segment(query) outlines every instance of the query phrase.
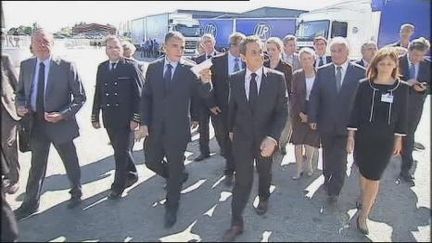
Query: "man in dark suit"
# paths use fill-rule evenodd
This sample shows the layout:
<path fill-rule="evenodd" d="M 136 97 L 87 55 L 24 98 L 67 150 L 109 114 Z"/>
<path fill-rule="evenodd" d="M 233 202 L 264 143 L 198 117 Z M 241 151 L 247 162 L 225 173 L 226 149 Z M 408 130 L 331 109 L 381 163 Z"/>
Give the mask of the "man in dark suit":
<path fill-rule="evenodd" d="M 19 178 L 20 166 L 18 160 L 17 133 L 17 128 L 18 122 L 21 118 L 18 116 L 14 102 L 15 102 L 15 93 L 18 83 L 18 78 L 9 55 L 2 55 L 1 60 L 1 72 L 2 76 L 1 81 L 1 134 L 1 149 L 4 154 L 5 163 L 8 165 L 9 171 L 5 178 L 6 184 L 5 189 L 7 193 L 14 194 L 19 188 Z"/>
<path fill-rule="evenodd" d="M 246 62 L 246 70 L 234 74 L 230 77 L 229 122 L 229 128 L 235 164 L 236 175 L 232 201 L 232 215 L 231 228 L 225 232 L 223 239 L 227 241 L 233 241 L 235 237 L 243 232 L 243 222 L 242 213 L 248 201 L 252 187 L 254 172 L 254 160 L 259 176 L 259 204 L 256 210 L 257 214 L 262 215 L 267 211 L 270 194 L 272 156 L 278 145 L 279 138 L 288 116 L 286 80 L 283 74 L 263 66 L 263 44 L 259 38 L 255 36 L 245 37 L 241 43 L 240 50 L 241 56 Z"/>
<path fill-rule="evenodd" d="M 216 140 L 217 140 L 221 150 L 221 155 L 225 157 L 226 163 L 224 173 L 225 177 L 224 182 L 226 186 L 232 186 L 235 167 L 232 154 L 231 141 L 229 138 L 228 123 L 228 108 L 229 86 L 228 76 L 245 68 L 245 64 L 240 57 L 240 43 L 246 37 L 238 31 L 230 35 L 229 40 L 230 46 L 228 51 L 212 58 L 213 65 L 211 68 L 213 89 L 211 95 L 207 100 L 207 104 L 211 112 L 211 118 L 215 133 Z"/>
<path fill-rule="evenodd" d="M 19 116 L 32 116 L 33 120 L 30 143 L 32 153 L 31 162 L 25 197 L 22 204 L 15 212 L 17 219 L 27 217 L 38 210 L 41 190 L 45 175 L 49 150 L 52 142 L 63 161 L 67 174 L 72 186 L 71 197 L 68 207 L 76 207 L 81 201 L 80 167 L 73 139 L 79 136 L 79 130 L 75 115 L 85 102 L 86 98 L 81 79 L 73 63 L 52 55 L 52 49 L 54 42 L 53 35 L 41 29 L 32 34 L 32 47 L 35 57 L 25 60 L 21 64 L 16 100 L 17 111 Z"/>
<path fill-rule="evenodd" d="M 139 108 L 142 86 L 141 74 L 136 62 L 122 57 L 123 51 L 120 39 L 114 36 L 109 36 L 106 40 L 106 53 L 109 60 L 102 62 L 98 67 L 94 100 L 91 119 L 93 127 L 97 129 L 100 128 L 99 117 L 100 109 L 102 112 L 103 124 L 107 131 L 112 147 L 113 145 L 116 168 L 114 181 L 111 187 L 111 191 L 109 195 L 110 199 L 119 199 L 125 188 L 130 186 L 138 180 L 137 172 L 132 154 L 132 149 L 134 142 L 133 131 L 138 128 L 140 120 Z"/>
<path fill-rule="evenodd" d="M 408 48 L 410 41 L 411 36 L 413 35 L 415 30 L 415 26 L 411 24 L 405 23 L 407 24 L 402 24 L 400 27 L 400 40 L 394 43 L 388 45 L 388 46 L 395 47 L 401 47 Z"/>
<path fill-rule="evenodd" d="M 413 164 L 413 158 L 412 154 L 414 146 L 414 135 L 421 118 L 423 110 L 423 107 L 427 94 L 430 94 L 431 76 L 431 65 L 430 61 L 426 60 L 425 57 L 430 47 L 429 41 L 421 37 L 421 38 L 413 40 L 409 45 L 407 54 L 399 58 L 399 70 L 402 76 L 401 79 L 406 80 L 411 87 L 410 89 L 408 103 L 409 108 L 408 111 L 408 129 L 407 136 L 403 137 L 403 149 L 401 154 L 402 158 L 400 177 L 403 180 L 413 186 L 415 185 L 413 176 L 412 176 L 410 171 Z"/>
<path fill-rule="evenodd" d="M 198 109 L 199 121 L 199 125 L 198 129 L 199 133 L 199 137 L 200 155 L 193 161 L 201 161 L 209 157 L 210 157 L 209 140 L 209 129 L 210 115 L 210 111 L 206 104 L 205 100 L 199 97 L 197 97 L 192 100 L 198 104 L 192 104 Z M 220 53 L 215 50 L 215 43 L 216 45 L 215 38 L 210 34 L 205 34 L 201 37 L 202 40 L 201 44 L 203 48 L 204 52 L 203 54 L 193 59 L 198 65 L 208 59 L 210 59 Z"/>
<path fill-rule="evenodd" d="M 172 227 L 176 222 L 182 184 L 189 176 L 184 171 L 184 154 L 187 144 L 191 140 L 190 125 L 190 102 L 195 93 L 199 92 L 204 97 L 209 95 L 211 88 L 211 76 L 209 68 L 200 72 L 201 80 L 192 72 L 191 68 L 194 64 L 183 57 L 185 42 L 184 36 L 179 32 L 169 32 L 165 37 L 164 48 L 166 53 L 165 57 L 150 63 L 147 69 L 145 81 L 143 88 L 141 105 L 142 125 L 136 135 L 137 141 L 146 136 L 144 141 L 145 163 L 148 168 L 167 180 L 167 190 L 165 218 L 165 227 Z M 192 119 L 196 121 L 196 114 L 192 114 Z M 166 156 L 167 162 L 163 161 Z"/>
<path fill-rule="evenodd" d="M 316 69 L 324 65 L 332 62 L 332 57 L 326 55 L 327 45 L 327 40 L 325 37 L 321 36 L 318 36 L 314 38 L 313 43 L 316 55 L 316 60 L 314 65 Z"/>
<path fill-rule="evenodd" d="M 348 120 L 352 107 L 352 103 L 360 80 L 365 78 L 365 69 L 357 64 L 349 62 L 348 57 L 349 51 L 346 39 L 339 37 L 334 37 L 332 41 L 330 48 L 333 63 L 325 65 L 318 69 L 315 81 L 310 94 L 308 119 L 312 129 L 318 129 L 321 137 L 321 141 L 323 149 L 323 173 L 325 178 L 324 185 L 327 189 L 329 203 L 335 203 L 343 185 L 346 173 L 347 155 L 346 149 L 347 137 L 347 126 Z"/>
<path fill-rule="evenodd" d="M 374 41 L 368 41 L 361 46 L 361 50 L 362 58 L 354 63 L 358 64 L 366 69 L 367 69 L 370 62 L 375 55 L 377 51 L 378 50 L 377 45 Z"/>

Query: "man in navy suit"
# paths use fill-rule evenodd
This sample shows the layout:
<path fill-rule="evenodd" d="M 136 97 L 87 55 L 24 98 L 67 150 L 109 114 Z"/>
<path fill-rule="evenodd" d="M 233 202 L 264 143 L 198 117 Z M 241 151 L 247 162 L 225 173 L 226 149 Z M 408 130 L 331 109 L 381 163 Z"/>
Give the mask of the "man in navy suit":
<path fill-rule="evenodd" d="M 334 37 L 331 43 L 330 48 L 333 63 L 328 64 L 323 66 L 318 69 L 315 81 L 311 91 L 309 103 L 309 122 L 312 129 L 318 129 L 321 136 L 321 141 L 323 149 L 323 173 L 325 178 L 324 185 L 327 189 L 330 204 L 336 202 L 344 182 L 346 172 L 347 156 L 346 148 L 347 138 L 347 126 L 348 120 L 352 107 L 353 100 L 360 80 L 365 78 L 365 69 L 357 64 L 350 62 L 348 58 L 349 48 L 346 39 L 339 37 Z"/>
<path fill-rule="evenodd" d="M 190 70 L 194 63 L 183 58 L 185 43 L 185 37 L 179 32 L 168 32 L 165 37 L 164 47 L 166 55 L 148 65 L 142 93 L 141 108 L 142 119 L 140 128 L 136 135 L 138 141 L 145 136 L 144 144 L 145 162 L 148 168 L 167 180 L 167 190 L 165 218 L 165 227 L 171 227 L 176 223 L 182 184 L 189 176 L 184 171 L 184 154 L 187 144 L 191 140 L 190 125 L 191 120 L 190 111 L 191 99 L 199 92 L 202 97 L 209 96 L 211 89 L 211 74 L 209 68 L 200 72 L 201 80 Z M 196 121 L 197 115 L 193 114 L 192 119 Z M 167 162 L 163 161 L 166 156 Z"/>
<path fill-rule="evenodd" d="M 415 29 L 415 26 L 411 24 L 405 23 L 407 24 L 402 24 L 400 27 L 400 40 L 394 43 L 390 44 L 389 45 L 389 46 L 394 47 L 401 47 L 408 48 L 410 41 L 410 39 L 414 33 Z"/>
<path fill-rule="evenodd" d="M 408 131 L 407 136 L 403 137 L 403 149 L 401 154 L 402 158 L 400 177 L 402 180 L 410 184 L 410 186 L 415 186 L 414 178 L 411 174 L 410 170 L 413 164 L 413 158 L 412 154 L 414 146 L 414 135 L 421 118 L 424 104 L 427 94 L 430 94 L 431 76 L 430 70 L 431 66 L 430 61 L 426 60 L 425 57 L 430 47 L 429 41 L 421 37 L 421 38 L 413 40 L 409 45 L 407 54 L 399 58 L 399 70 L 402 76 L 401 79 L 406 80 L 410 86 L 408 109 Z"/>
<path fill-rule="evenodd" d="M 228 123 L 236 171 L 232 202 L 232 212 L 231 227 L 225 233 L 223 239 L 227 241 L 232 241 L 243 232 L 243 220 L 242 213 L 249 200 L 253 182 L 255 161 L 259 179 L 259 203 L 255 213 L 260 215 L 265 214 L 268 208 L 270 194 L 272 155 L 278 146 L 278 142 L 288 116 L 287 100 L 288 98 L 285 77 L 282 73 L 270 69 L 263 66 L 264 57 L 262 40 L 255 36 L 245 37 L 240 46 L 241 57 L 246 61 L 246 70 L 234 73 L 230 78 L 229 118 Z"/>
<path fill-rule="evenodd" d="M 327 46 L 327 41 L 325 37 L 321 36 L 318 36 L 314 38 L 313 43 L 316 55 L 316 60 L 314 66 L 315 64 L 316 69 L 324 65 L 332 62 L 332 60 L 331 56 L 327 56 L 326 54 Z"/>
<path fill-rule="evenodd" d="M 109 36 L 106 40 L 106 53 L 109 60 L 103 62 L 98 66 L 91 121 L 94 128 L 98 130 L 101 126 L 99 120 L 100 111 L 102 111 L 103 124 L 107 131 L 112 146 L 114 150 L 115 166 L 115 176 L 109 196 L 110 199 L 116 199 L 120 198 L 125 188 L 130 186 L 138 180 L 137 172 L 132 154 L 132 149 L 134 142 L 133 131 L 138 128 L 140 120 L 139 107 L 142 85 L 141 71 L 139 70 L 138 65 L 134 60 L 123 57 L 123 48 L 120 39 L 115 36 Z"/>
<path fill-rule="evenodd" d="M 374 41 L 368 41 L 361 46 L 361 50 L 362 58 L 355 62 L 366 69 L 368 68 L 368 66 L 372 59 L 375 55 L 377 51 L 378 50 L 377 45 Z"/>
<path fill-rule="evenodd" d="M 214 129 L 216 138 L 221 150 L 221 154 L 225 159 L 226 161 L 224 173 L 225 177 L 224 182 L 225 186 L 232 186 L 235 167 L 232 154 L 231 141 L 229 138 L 228 123 L 228 107 L 229 85 L 228 77 L 232 74 L 240 71 L 245 68 L 245 64 L 240 57 L 240 43 L 245 37 L 242 33 L 237 32 L 230 34 L 229 41 L 229 47 L 228 51 L 220 55 L 218 55 L 212 58 L 213 65 L 211 68 L 213 89 L 210 96 L 207 100 L 207 105 L 211 112 L 211 119 Z"/>
<path fill-rule="evenodd" d="M 199 121 L 199 125 L 198 129 L 199 133 L 199 139 L 200 155 L 193 161 L 201 161 L 209 157 L 210 157 L 209 140 L 209 129 L 210 115 L 210 111 L 206 104 L 205 100 L 197 96 L 193 101 L 197 103 L 193 105 L 198 108 Z M 199 64 L 217 55 L 219 53 L 215 49 L 216 42 L 214 37 L 210 34 L 205 34 L 201 37 L 203 42 L 201 44 L 203 48 L 204 52 L 203 54 L 195 58 L 194 61 Z"/>

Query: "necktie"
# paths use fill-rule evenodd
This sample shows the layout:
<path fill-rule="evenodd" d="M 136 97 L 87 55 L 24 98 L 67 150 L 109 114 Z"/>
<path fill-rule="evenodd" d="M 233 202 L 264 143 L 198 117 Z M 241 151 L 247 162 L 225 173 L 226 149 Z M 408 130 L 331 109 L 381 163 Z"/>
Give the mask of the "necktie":
<path fill-rule="evenodd" d="M 235 60 L 234 68 L 234 72 L 236 72 L 240 70 L 239 63 L 239 58 L 236 57 L 234 60 Z"/>
<path fill-rule="evenodd" d="M 165 91 L 168 92 L 170 88 L 172 75 L 172 70 L 173 66 L 171 64 L 167 64 L 166 67 L 167 67 L 163 77 L 165 86 Z"/>
<path fill-rule="evenodd" d="M 114 71 L 116 63 L 111 63 L 111 69 L 109 70 Z"/>
<path fill-rule="evenodd" d="M 249 103 L 252 109 L 252 111 L 254 111 L 256 103 L 258 96 L 258 89 L 256 79 L 257 74 L 252 72 L 251 77 L 249 89 Z"/>
<path fill-rule="evenodd" d="M 341 66 L 337 66 L 336 77 L 336 83 L 337 91 L 339 92 L 341 87 L 342 81 L 342 74 L 341 70 L 342 68 Z"/>
<path fill-rule="evenodd" d="M 416 79 L 415 74 L 415 65 L 412 63 L 410 63 L 409 71 L 409 75 L 410 79 Z"/>
<path fill-rule="evenodd" d="M 321 56 L 320 59 L 318 66 L 319 67 L 323 65 L 324 65 L 324 61 L 323 58 L 325 57 Z"/>
<path fill-rule="evenodd" d="M 45 79 L 45 64 L 41 62 L 39 65 L 38 81 L 37 88 L 36 107 L 36 111 L 37 115 L 40 119 L 44 119 L 44 107 Z"/>

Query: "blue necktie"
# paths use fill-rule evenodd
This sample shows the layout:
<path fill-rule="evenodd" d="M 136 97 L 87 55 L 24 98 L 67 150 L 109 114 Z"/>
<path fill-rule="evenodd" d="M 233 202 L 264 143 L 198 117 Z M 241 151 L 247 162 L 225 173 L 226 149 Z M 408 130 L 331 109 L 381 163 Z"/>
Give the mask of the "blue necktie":
<path fill-rule="evenodd" d="M 324 65 L 324 61 L 323 58 L 325 57 L 321 56 L 320 59 L 318 66 L 319 67 L 323 65 Z"/>
<path fill-rule="evenodd" d="M 410 63 L 409 71 L 409 75 L 410 79 L 416 79 L 415 72 L 415 65 L 412 63 Z"/>
<path fill-rule="evenodd" d="M 165 90 L 167 93 L 170 89 L 172 76 L 172 70 L 173 66 L 171 64 L 167 64 L 166 67 L 167 67 L 163 77 L 165 86 Z"/>
<path fill-rule="evenodd" d="M 249 89 L 249 103 L 253 112 L 254 112 L 257 101 L 258 95 L 258 90 L 257 83 L 256 79 L 257 75 L 256 73 L 252 73 L 251 76 L 250 84 Z"/>
<path fill-rule="evenodd" d="M 234 60 L 235 60 L 234 69 L 233 71 L 236 72 L 240 70 L 239 63 L 239 58 L 236 57 Z"/>
<path fill-rule="evenodd" d="M 37 115 L 40 119 L 44 119 L 44 107 L 45 79 L 45 67 L 44 63 L 41 62 L 39 65 L 38 82 L 37 87 L 36 106 L 36 111 Z"/>

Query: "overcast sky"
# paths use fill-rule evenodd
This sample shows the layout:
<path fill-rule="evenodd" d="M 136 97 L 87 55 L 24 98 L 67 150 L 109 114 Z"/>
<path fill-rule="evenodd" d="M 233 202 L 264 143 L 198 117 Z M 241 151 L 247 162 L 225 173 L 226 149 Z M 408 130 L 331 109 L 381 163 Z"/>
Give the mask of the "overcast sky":
<path fill-rule="evenodd" d="M 82 1 L 67 1 L 63 2 L 49 1 L 24 1 L 20 2 L 2 1 L 6 27 L 7 29 L 21 25 L 30 25 L 34 22 L 51 31 L 56 31 L 65 26 L 72 26 L 76 23 L 83 21 L 89 23 L 93 22 L 103 24 L 111 24 L 117 26 L 123 21 L 128 20 L 147 15 L 173 11 L 177 9 L 209 10 L 216 11 L 243 12 L 265 6 L 310 10 L 322 7 L 343 1 L 342 0 L 251 0 L 249 2 L 235 1 L 153 1 L 146 2 L 132 1 L 108 1 L 104 2 Z"/>

